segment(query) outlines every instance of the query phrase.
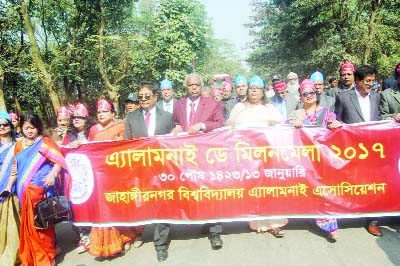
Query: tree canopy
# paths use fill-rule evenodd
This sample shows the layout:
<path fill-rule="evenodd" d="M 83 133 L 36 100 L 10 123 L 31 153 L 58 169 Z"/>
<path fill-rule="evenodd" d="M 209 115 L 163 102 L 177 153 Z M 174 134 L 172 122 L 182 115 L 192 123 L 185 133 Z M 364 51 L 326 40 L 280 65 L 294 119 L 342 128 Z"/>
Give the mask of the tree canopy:
<path fill-rule="evenodd" d="M 303 77 L 320 68 L 327 75 L 336 75 L 339 67 L 344 60 L 349 60 L 357 65 L 366 64 L 377 66 L 382 76 L 392 75 L 394 66 L 400 61 L 400 36 L 399 32 L 400 12 L 400 2 L 395 0 L 375 0 L 371 1 L 351 0 L 328 0 L 324 1 L 302 0 L 257 0 L 253 1 L 254 13 L 249 27 L 255 39 L 253 46 L 254 50 L 249 58 L 249 62 L 257 72 L 269 77 L 277 73 L 284 74 L 293 71 Z"/>
<path fill-rule="evenodd" d="M 239 69 L 240 62 L 231 59 L 230 55 L 214 54 L 221 51 L 234 53 L 227 42 L 215 38 L 203 4 L 196 0 L 98 0 L 94 1 L 78 0 L 24 0 L 2 0 L 0 7 L 0 25 L 2 29 L 0 36 L 0 108 L 19 113 L 33 110 L 42 114 L 49 122 L 53 122 L 54 112 L 58 106 L 78 102 L 83 102 L 93 109 L 96 101 L 99 97 L 108 97 L 121 109 L 125 98 L 131 91 L 136 91 L 141 81 L 151 81 L 157 83 L 166 77 L 173 81 L 178 93 L 183 93 L 183 81 L 186 74 L 195 71 L 210 77 L 214 74 L 227 69 L 227 67 Z M 215 55 L 219 60 L 218 68 L 209 62 L 215 60 Z"/>

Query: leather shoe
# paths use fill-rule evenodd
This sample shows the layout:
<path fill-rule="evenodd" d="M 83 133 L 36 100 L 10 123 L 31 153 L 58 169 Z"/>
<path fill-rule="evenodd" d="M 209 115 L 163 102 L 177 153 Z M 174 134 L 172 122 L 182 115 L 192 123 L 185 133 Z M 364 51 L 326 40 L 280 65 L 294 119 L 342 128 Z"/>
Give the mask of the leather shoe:
<path fill-rule="evenodd" d="M 157 250 L 157 258 L 159 262 L 165 261 L 168 257 L 168 251 L 166 250 Z"/>
<path fill-rule="evenodd" d="M 221 249 L 223 245 L 223 243 L 222 239 L 221 239 L 219 234 L 215 233 L 211 233 L 209 237 L 209 238 L 211 245 L 212 249 L 217 250 L 217 249 Z"/>
<path fill-rule="evenodd" d="M 378 225 L 370 224 L 368 226 L 368 232 L 373 235 L 378 237 L 382 237 L 383 235 Z"/>

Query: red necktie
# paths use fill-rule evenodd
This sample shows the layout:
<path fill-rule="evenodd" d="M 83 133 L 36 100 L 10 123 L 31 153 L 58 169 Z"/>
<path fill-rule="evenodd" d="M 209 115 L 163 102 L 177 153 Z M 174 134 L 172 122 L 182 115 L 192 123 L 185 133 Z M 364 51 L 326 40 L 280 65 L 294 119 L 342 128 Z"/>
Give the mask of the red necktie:
<path fill-rule="evenodd" d="M 150 117 L 151 113 L 148 111 L 146 111 L 145 114 L 145 121 L 146 127 L 148 130 L 150 123 Z"/>
<path fill-rule="evenodd" d="M 195 116 L 195 103 L 192 102 L 190 105 L 191 107 L 191 109 L 189 117 L 189 127 L 191 127 L 193 125 Z"/>

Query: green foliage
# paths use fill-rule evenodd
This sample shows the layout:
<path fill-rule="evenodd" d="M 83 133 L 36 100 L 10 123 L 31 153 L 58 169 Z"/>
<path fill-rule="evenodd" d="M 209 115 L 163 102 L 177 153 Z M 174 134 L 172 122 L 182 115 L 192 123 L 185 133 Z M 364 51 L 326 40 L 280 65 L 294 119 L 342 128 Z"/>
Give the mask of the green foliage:
<path fill-rule="evenodd" d="M 304 77 L 317 69 L 321 69 L 327 75 L 337 75 L 337 71 L 343 60 L 349 60 L 358 65 L 362 64 L 368 47 L 372 50 L 367 59 L 368 64 L 378 66 L 382 76 L 392 75 L 393 68 L 399 61 L 400 47 L 399 40 L 398 27 L 400 20 L 399 1 L 380 1 L 373 26 L 374 30 L 372 41 L 368 41 L 370 21 L 374 3 L 379 1 L 368 1 L 354 0 L 340 1 L 336 0 L 318 1 L 308 0 L 266 1 L 258 0 L 253 3 L 255 13 L 249 26 L 252 33 L 255 38 L 254 51 L 249 58 L 249 62 L 256 71 L 269 78 L 273 75 L 278 73 L 284 76 L 290 71 L 294 71 Z"/>
<path fill-rule="evenodd" d="M 172 80 L 178 92 L 183 93 L 183 80 L 188 73 L 195 71 L 204 75 L 206 81 L 215 73 L 226 72 L 236 75 L 239 71 L 240 62 L 231 58 L 238 58 L 230 45 L 223 41 L 215 40 L 204 6 L 198 0 L 104 0 L 105 21 L 104 36 L 102 41 L 104 49 L 103 65 L 108 79 L 118 88 L 122 103 L 129 92 L 136 91 L 141 81 L 152 81 L 156 83 L 166 77 Z M 96 99 L 109 95 L 99 70 L 99 33 L 101 18 L 100 1 L 72 0 L 27 0 L 28 12 L 35 31 L 35 38 L 39 46 L 42 59 L 55 84 L 57 92 L 62 104 L 74 103 L 78 101 L 86 103 L 94 114 Z M 19 1 L 2 0 L 0 7 L 0 67 L 4 70 L 5 76 L 4 92 L 8 109 L 15 109 L 14 100 L 18 99 L 24 111 L 35 110 L 47 116 L 47 120 L 51 122 L 51 106 L 42 77 L 32 60 L 29 43 L 20 13 Z"/>

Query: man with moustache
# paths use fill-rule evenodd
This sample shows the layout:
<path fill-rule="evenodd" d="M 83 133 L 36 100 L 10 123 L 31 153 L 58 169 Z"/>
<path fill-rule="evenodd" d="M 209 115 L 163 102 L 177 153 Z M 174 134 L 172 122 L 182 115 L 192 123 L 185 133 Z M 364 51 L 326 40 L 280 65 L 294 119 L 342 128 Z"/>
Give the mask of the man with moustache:
<path fill-rule="evenodd" d="M 345 61 L 341 66 L 339 71 L 340 73 L 340 80 L 338 84 L 338 93 L 340 93 L 344 91 L 353 89 L 354 87 L 354 76 L 355 68 L 354 64 L 348 61 Z"/>
<path fill-rule="evenodd" d="M 312 80 L 315 86 L 316 91 L 319 96 L 319 106 L 325 107 L 329 109 L 332 113 L 334 110 L 335 98 L 332 97 L 327 95 L 326 91 L 324 89 L 324 78 L 321 72 L 317 71 L 313 73 L 312 73 L 310 77 L 310 80 Z"/>
<path fill-rule="evenodd" d="M 296 110 L 296 109 L 298 102 L 294 96 L 290 94 L 287 93 L 286 83 L 283 81 L 278 81 L 273 85 L 273 89 L 275 93 L 275 95 L 274 96 L 270 98 L 270 102 L 277 108 L 283 117 L 286 124 L 287 122 L 288 124 L 288 116 L 292 111 Z"/>
<path fill-rule="evenodd" d="M 152 83 L 145 82 L 147 83 L 142 83 L 138 93 L 138 100 L 141 108 L 134 112 L 128 113 L 125 122 L 125 131 L 124 138 L 127 139 L 159 135 L 165 135 L 170 133 L 175 126 L 172 115 L 171 113 L 164 111 L 156 106 L 157 96 L 157 92 Z M 170 225 L 168 224 L 156 224 L 153 237 L 154 239 L 154 244 L 157 254 L 157 258 L 160 262 L 166 260 L 168 257 L 168 253 Z"/>
<path fill-rule="evenodd" d="M 368 66 L 361 66 L 355 70 L 354 75 L 355 85 L 353 89 L 344 91 L 338 94 L 336 98 L 335 108 L 335 112 L 337 116 L 337 120 L 347 124 L 350 124 L 364 122 L 376 121 L 380 120 L 379 106 L 380 100 L 380 94 L 376 93 L 375 91 L 371 90 L 378 74 L 375 68 Z M 378 220 L 375 218 L 368 220 L 367 227 L 368 232 L 375 236 L 381 237 L 382 233 L 378 225 Z M 340 72 L 343 73 L 351 73 L 351 69 Z M 350 75 L 346 75 L 348 78 Z"/>
<path fill-rule="evenodd" d="M 176 126 L 172 131 L 175 135 L 184 132 L 188 132 L 188 134 L 195 134 L 203 132 L 208 132 L 212 130 L 224 126 L 223 107 L 221 103 L 212 99 L 201 96 L 204 84 L 202 78 L 197 74 L 191 72 L 185 79 L 186 96 L 183 98 L 177 101 L 174 107 L 173 116 Z M 208 224 L 209 238 L 211 245 L 214 250 L 222 248 L 223 243 L 220 235 L 222 232 L 222 224 Z"/>

